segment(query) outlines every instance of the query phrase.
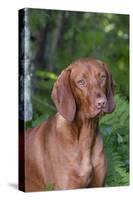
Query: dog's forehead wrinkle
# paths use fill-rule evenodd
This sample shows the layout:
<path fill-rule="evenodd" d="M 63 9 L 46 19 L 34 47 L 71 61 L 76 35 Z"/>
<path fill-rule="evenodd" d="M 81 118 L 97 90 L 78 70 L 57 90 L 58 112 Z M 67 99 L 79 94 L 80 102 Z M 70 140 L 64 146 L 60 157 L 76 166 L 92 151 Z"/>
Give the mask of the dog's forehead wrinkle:
<path fill-rule="evenodd" d="M 75 66 L 77 67 L 73 67 L 71 73 L 72 77 L 75 78 L 81 77 L 85 75 L 83 74 L 86 74 L 87 71 L 84 66 L 78 65 Z"/>
<path fill-rule="evenodd" d="M 71 75 L 72 73 L 72 79 L 77 79 L 75 80 L 80 79 L 84 79 L 89 80 L 92 76 L 94 80 L 95 79 L 96 79 L 98 75 L 97 74 L 97 70 L 98 72 L 97 67 L 93 66 L 90 66 L 89 68 L 86 66 L 82 67 L 84 66 L 78 66 L 78 67 L 73 69 Z M 105 73 L 104 72 L 103 70 L 99 70 L 100 75 L 101 73 Z"/>

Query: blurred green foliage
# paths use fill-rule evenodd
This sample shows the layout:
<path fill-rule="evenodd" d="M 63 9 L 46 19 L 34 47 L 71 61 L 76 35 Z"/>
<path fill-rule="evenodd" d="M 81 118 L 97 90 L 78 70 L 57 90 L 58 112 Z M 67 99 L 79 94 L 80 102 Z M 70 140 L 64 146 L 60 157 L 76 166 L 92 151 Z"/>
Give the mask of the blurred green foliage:
<path fill-rule="evenodd" d="M 29 19 L 31 38 L 31 48 L 32 56 L 31 54 L 33 75 L 32 82 L 32 93 L 33 115 L 33 119 L 28 127 L 35 126 L 50 117 L 53 116 L 56 111 L 55 107 L 51 99 L 51 91 L 54 83 L 61 71 L 73 61 L 81 57 L 93 57 L 102 60 L 108 64 L 116 84 L 116 111 L 110 115 L 105 116 L 101 121 L 101 131 L 103 134 L 108 162 L 108 172 L 106 182 L 106 186 L 128 185 L 129 181 L 129 126 L 128 122 L 129 114 L 128 106 L 129 94 L 129 16 L 127 15 L 116 14 L 98 13 L 79 12 L 59 11 L 49 10 L 29 9 Z"/>
<path fill-rule="evenodd" d="M 101 131 L 103 135 L 104 140 L 105 150 L 108 166 L 108 171 L 106 181 L 106 186 L 115 186 L 128 185 L 129 183 L 129 110 L 128 101 L 123 97 L 118 94 L 116 95 L 115 96 L 115 101 L 117 106 L 115 110 L 112 114 L 104 116 L 101 120 L 100 123 Z"/>

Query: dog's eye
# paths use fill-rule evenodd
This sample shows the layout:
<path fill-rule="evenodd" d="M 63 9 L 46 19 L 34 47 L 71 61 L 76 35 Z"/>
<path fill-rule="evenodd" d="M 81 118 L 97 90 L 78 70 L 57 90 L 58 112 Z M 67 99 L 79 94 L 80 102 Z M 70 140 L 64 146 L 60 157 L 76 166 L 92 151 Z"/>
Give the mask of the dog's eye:
<path fill-rule="evenodd" d="M 85 80 L 81 79 L 82 80 L 78 80 L 77 83 L 78 85 L 83 86 L 85 85 Z"/>
<path fill-rule="evenodd" d="M 105 76 L 104 74 L 100 76 L 100 81 L 102 81 L 106 80 L 106 74 Z"/>

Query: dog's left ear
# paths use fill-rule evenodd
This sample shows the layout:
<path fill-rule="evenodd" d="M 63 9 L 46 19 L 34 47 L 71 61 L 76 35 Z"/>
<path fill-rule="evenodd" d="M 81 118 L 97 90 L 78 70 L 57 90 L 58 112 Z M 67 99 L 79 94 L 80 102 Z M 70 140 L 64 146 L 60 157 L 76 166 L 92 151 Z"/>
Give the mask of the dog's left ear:
<path fill-rule="evenodd" d="M 115 84 L 112 78 L 112 75 L 109 71 L 108 74 L 108 83 L 107 94 L 108 108 L 108 113 L 112 113 L 115 109 L 114 93 L 114 88 Z"/>
<path fill-rule="evenodd" d="M 55 84 L 54 85 L 51 96 L 55 104 L 57 109 L 62 116 L 69 121 L 73 121 L 73 120 L 75 116 L 76 109 L 76 105 L 75 100 L 72 93 L 70 82 L 70 69 L 65 69 L 58 78 Z"/>

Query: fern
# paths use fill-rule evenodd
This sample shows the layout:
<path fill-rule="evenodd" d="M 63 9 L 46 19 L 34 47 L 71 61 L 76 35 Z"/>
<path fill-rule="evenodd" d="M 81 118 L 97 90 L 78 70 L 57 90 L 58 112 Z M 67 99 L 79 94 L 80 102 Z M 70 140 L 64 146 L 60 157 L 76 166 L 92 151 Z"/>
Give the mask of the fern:
<path fill-rule="evenodd" d="M 129 179 L 129 174 L 126 169 L 121 157 L 118 152 L 114 152 L 110 147 L 106 147 L 106 155 L 108 164 L 108 168 L 106 182 L 106 186 L 115 186 L 128 185 Z"/>
<path fill-rule="evenodd" d="M 107 115 L 101 119 L 101 123 L 105 124 L 109 124 L 110 125 L 114 128 L 116 128 L 124 125 L 125 127 L 125 124 L 128 128 L 129 116 L 129 106 L 127 100 L 123 97 L 121 97 L 118 93 L 115 97 L 116 107 L 115 111 L 112 114 L 108 115 Z"/>
<path fill-rule="evenodd" d="M 113 113 L 102 118 L 100 123 L 101 125 L 101 131 L 103 134 L 106 156 L 107 157 L 108 169 L 106 181 L 106 186 L 113 186 L 128 185 L 129 183 L 129 110 L 128 101 L 119 95 L 117 94 L 115 97 L 116 105 L 116 109 Z"/>

